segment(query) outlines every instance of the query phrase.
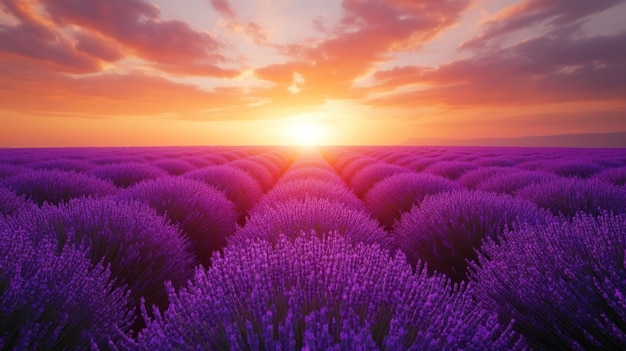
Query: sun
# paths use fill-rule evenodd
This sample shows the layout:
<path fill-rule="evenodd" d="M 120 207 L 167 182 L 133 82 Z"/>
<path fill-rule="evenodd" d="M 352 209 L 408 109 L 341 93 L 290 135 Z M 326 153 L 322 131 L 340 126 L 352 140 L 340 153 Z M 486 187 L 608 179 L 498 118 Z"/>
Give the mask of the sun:
<path fill-rule="evenodd" d="M 302 121 L 295 121 L 286 128 L 286 132 L 288 133 L 288 138 L 293 144 L 308 147 L 319 145 L 322 143 L 325 135 L 324 129 L 321 125 L 314 122 Z"/>

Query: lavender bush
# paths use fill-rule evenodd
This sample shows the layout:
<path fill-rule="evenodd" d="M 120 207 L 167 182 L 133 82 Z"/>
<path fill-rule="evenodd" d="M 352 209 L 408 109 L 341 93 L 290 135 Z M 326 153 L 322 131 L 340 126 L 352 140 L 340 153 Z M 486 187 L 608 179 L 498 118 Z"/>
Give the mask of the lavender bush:
<path fill-rule="evenodd" d="M 17 230 L 0 229 L 0 315 L 0 350 L 72 350 L 105 349 L 110 341 L 114 342 L 123 338 L 123 333 L 128 331 L 133 319 L 127 292 L 124 286 L 115 287 L 109 270 L 100 263 L 94 265 L 87 259 L 81 246 L 64 245 L 61 249 L 55 240 L 47 237 L 38 242 L 29 240 L 27 233 Z"/>
<path fill-rule="evenodd" d="M 475 187 L 479 190 L 513 195 L 517 191 L 528 185 L 550 182 L 559 178 L 552 174 L 539 171 L 532 171 L 513 169 L 513 170 L 492 175 L 480 182 Z"/>
<path fill-rule="evenodd" d="M 153 165 L 165 171 L 169 174 L 173 176 L 178 176 L 196 169 L 196 166 L 189 162 L 185 161 L 181 159 L 163 159 L 152 162 L 152 166 Z"/>
<path fill-rule="evenodd" d="M 120 194 L 119 198 L 123 200 L 134 200 L 146 203 L 160 214 L 166 216 L 171 222 L 179 225 L 183 232 L 191 241 L 195 255 L 201 263 L 208 266 L 210 261 L 210 257 L 213 252 L 222 248 L 226 243 L 226 238 L 234 233 L 237 216 L 233 203 L 220 191 L 203 183 L 189 179 L 173 177 L 166 177 L 140 183 Z"/>
<path fill-rule="evenodd" d="M 560 176 L 569 177 L 588 178 L 601 171 L 603 169 L 591 161 L 579 160 L 565 160 L 567 161 L 556 162 L 552 162 L 546 165 L 542 170 L 549 172 L 554 173 Z"/>
<path fill-rule="evenodd" d="M 586 215 L 575 216 L 571 221 L 563 220 L 539 227 L 524 226 L 506 233 L 499 244 L 490 241 L 484 245 L 477 264 L 472 264 L 477 298 L 492 309 L 499 312 L 502 320 L 514 320 L 516 330 L 525 335 L 530 345 L 538 349 L 563 350 L 619 350 L 626 344 L 626 268 L 625 264 L 626 240 L 626 215 L 611 216 L 604 214 L 596 218 Z"/>
<path fill-rule="evenodd" d="M 251 240 L 247 246 L 227 247 L 223 255 L 216 256 L 212 267 L 207 271 L 200 269 L 189 286 L 177 292 L 170 288 L 171 306 L 162 314 L 155 312 L 156 317 L 139 336 L 137 348 L 142 350 L 165 349 L 208 350 L 226 349 L 275 350 L 407 350 L 428 349 L 451 350 L 488 350 L 519 349 L 521 345 L 518 336 L 508 327 L 499 324 L 494 317 L 478 307 L 463 288 L 452 290 L 444 276 L 428 277 L 422 269 L 414 274 L 401 255 L 393 257 L 376 246 L 354 245 L 336 234 L 323 239 L 298 237 L 294 241 L 280 236 L 274 246 L 262 240 Z"/>
<path fill-rule="evenodd" d="M 260 184 L 246 172 L 240 169 L 227 166 L 216 166 L 214 167 L 208 167 L 187 173 L 183 177 L 201 181 L 218 189 L 224 192 L 229 199 L 234 203 L 238 212 L 238 218 L 239 222 L 243 222 L 248 210 L 258 201 L 262 194 L 262 190 Z"/>
<path fill-rule="evenodd" d="M 59 246 L 75 244 L 84 246 L 88 257 L 94 266 L 101 262 L 110 267 L 113 277 L 118 279 L 119 285 L 127 285 L 131 292 L 130 298 L 138 306 L 140 299 L 144 298 L 149 303 L 163 307 L 167 305 L 167 297 L 163 283 L 168 280 L 179 286 L 186 282 L 193 274 L 194 261 L 189 242 L 183 238 L 179 230 L 150 208 L 140 203 L 122 203 L 110 200 L 78 199 L 57 207 L 45 205 L 40 209 L 21 213 L 14 217 L 7 218 L 5 222 L 0 222 L 0 229 L 4 227 L 9 231 L 24 231 L 35 243 L 44 240 L 55 239 Z"/>
<path fill-rule="evenodd" d="M 280 180 L 280 184 L 294 180 L 316 180 L 326 182 L 339 183 L 343 184 L 342 180 L 337 173 L 334 172 L 331 168 L 327 167 L 323 168 L 313 167 L 291 167 L 283 176 Z"/>
<path fill-rule="evenodd" d="M 364 167 L 357 172 L 349 181 L 349 186 L 355 193 L 359 197 L 363 197 L 367 192 L 370 189 L 378 183 L 386 178 L 396 174 L 405 173 L 414 173 L 409 170 L 402 167 L 395 166 L 385 163 L 379 162 L 381 163 L 372 164 Z"/>
<path fill-rule="evenodd" d="M 314 178 L 309 179 L 300 176 L 300 179 L 296 178 L 291 178 L 291 180 L 283 180 L 278 184 L 256 204 L 255 208 L 260 208 L 270 206 L 277 202 L 285 202 L 291 199 L 304 199 L 310 197 L 324 199 L 335 202 L 339 202 L 354 210 L 364 210 L 365 206 L 341 181 L 335 182 L 325 181 Z M 285 176 L 292 174 L 290 170 Z"/>
<path fill-rule="evenodd" d="M 118 188 L 126 188 L 142 181 L 166 176 L 169 174 L 155 166 L 151 166 L 148 162 L 124 162 L 120 163 L 116 163 L 93 168 L 89 173 L 99 178 L 112 181 Z"/>
<path fill-rule="evenodd" d="M 427 262 L 429 269 L 444 273 L 455 281 L 466 280 L 467 262 L 477 258 L 475 250 L 479 248 L 484 240 L 488 238 L 496 239 L 508 227 L 516 223 L 525 223 L 540 224 L 545 223 L 549 215 L 530 202 L 505 195 L 475 191 L 455 191 L 426 197 L 419 206 L 414 207 L 410 212 L 404 214 L 394 228 L 393 235 L 398 247 L 406 253 L 409 263 L 414 264 L 419 260 Z"/>
<path fill-rule="evenodd" d="M 402 213 L 407 212 L 415 205 L 417 205 L 428 195 L 460 189 L 460 186 L 454 182 L 442 177 L 427 174 L 409 173 L 399 173 L 391 176 L 378 183 L 369 190 L 364 198 L 367 208 L 372 214 L 387 230 L 391 230 L 395 222 L 400 219 Z"/>
<path fill-rule="evenodd" d="M 596 179 L 558 178 L 549 182 L 533 184 L 525 187 L 516 192 L 517 197 L 528 199 L 541 207 L 548 209 L 555 214 L 562 214 L 569 217 L 573 216 L 578 212 L 582 212 L 597 215 L 606 210 L 616 213 L 622 213 L 626 212 L 626 189 L 615 186 Z"/>
<path fill-rule="evenodd" d="M 491 178 L 495 177 L 503 179 L 506 179 L 509 175 L 513 175 L 517 173 L 524 172 L 518 169 L 510 167 L 503 167 L 492 166 L 488 167 L 481 167 L 477 169 L 469 171 L 465 173 L 456 180 L 457 183 L 460 184 L 466 188 L 471 190 L 479 188 L 483 182 L 488 182 Z"/>
<path fill-rule="evenodd" d="M 263 155 L 260 155 L 249 158 L 252 161 L 261 164 L 272 176 L 274 182 L 278 180 L 282 174 L 285 167 L 284 161 L 283 163 L 282 160 L 278 160 L 271 155 L 267 154 Z"/>
<path fill-rule="evenodd" d="M 18 195 L 9 189 L 0 186 L 0 220 L 4 216 L 11 216 L 20 212 L 30 210 L 36 205 L 27 199 L 23 196 Z"/>
<path fill-rule="evenodd" d="M 60 158 L 56 159 L 48 160 L 33 163 L 28 166 L 33 169 L 55 169 L 63 171 L 74 171 L 80 173 L 84 172 L 94 167 L 94 165 L 89 162 L 85 160 L 73 159 L 65 159 Z"/>
<path fill-rule="evenodd" d="M 25 196 L 41 206 L 45 202 L 56 204 L 67 202 L 72 199 L 86 196 L 101 197 L 114 194 L 119 190 L 114 185 L 107 181 L 79 173 L 73 172 L 54 170 L 35 170 L 25 173 L 19 174 L 4 180 L 3 183 L 20 195 Z"/>
<path fill-rule="evenodd" d="M 353 209 L 342 203 L 311 197 L 306 197 L 302 199 L 293 199 L 283 202 L 279 202 L 263 207 L 255 208 L 244 227 L 238 228 L 234 236 L 230 239 L 228 243 L 245 245 L 246 241 L 250 239 L 261 238 L 274 243 L 281 234 L 291 238 L 298 237 L 301 232 L 310 233 L 323 237 L 330 232 L 337 232 L 354 242 L 362 242 L 370 244 L 377 244 L 385 248 L 391 248 L 391 237 L 367 213 Z"/>
<path fill-rule="evenodd" d="M 8 178 L 21 173 L 25 173 L 29 171 L 30 169 L 26 167 L 14 165 L 10 164 L 0 163 L 0 182 L 4 181 L 3 180 L 3 179 Z"/>
<path fill-rule="evenodd" d="M 622 186 L 626 185 L 626 167 L 617 167 L 615 168 L 609 168 L 596 174 L 595 178 L 602 180 L 615 185 Z"/>
<path fill-rule="evenodd" d="M 228 166 L 243 170 L 257 181 L 260 185 L 263 192 L 268 190 L 275 184 L 275 180 L 272 174 L 260 163 L 247 159 L 241 159 L 228 163 Z"/>
<path fill-rule="evenodd" d="M 342 179 L 349 183 L 354 175 L 367 166 L 382 163 L 374 158 L 362 157 L 349 163 L 342 169 L 337 170 Z"/>
<path fill-rule="evenodd" d="M 424 172 L 441 176 L 453 180 L 457 179 L 465 173 L 479 168 L 480 167 L 472 163 L 467 162 L 453 161 L 441 161 L 433 164 L 424 169 Z"/>

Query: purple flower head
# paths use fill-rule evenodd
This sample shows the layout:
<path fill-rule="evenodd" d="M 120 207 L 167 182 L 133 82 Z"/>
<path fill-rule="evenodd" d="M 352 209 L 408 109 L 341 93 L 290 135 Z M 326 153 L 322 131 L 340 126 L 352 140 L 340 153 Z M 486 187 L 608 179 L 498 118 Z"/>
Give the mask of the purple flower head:
<path fill-rule="evenodd" d="M 365 196 L 364 200 L 368 209 L 372 214 L 387 230 L 391 230 L 395 222 L 400 219 L 402 214 L 409 211 L 414 205 L 418 205 L 426 196 L 460 189 L 460 186 L 454 182 L 445 178 L 429 174 L 409 173 L 399 173 L 391 176 L 378 183 L 369 190 Z"/>
<path fill-rule="evenodd" d="M 494 174 L 489 176 L 474 186 L 478 190 L 507 194 L 512 195 L 518 190 L 528 185 L 549 182 L 559 178 L 552 174 L 539 171 L 531 171 L 516 169 L 510 169 L 512 170 Z"/>
<path fill-rule="evenodd" d="M 63 171 L 73 171 L 81 173 L 87 171 L 95 166 L 89 162 L 85 160 L 75 159 L 59 158 L 57 159 L 47 160 L 34 163 L 28 166 L 33 169 L 55 169 Z"/>
<path fill-rule="evenodd" d="M 185 161 L 181 159 L 160 159 L 162 160 L 153 161 L 151 164 L 165 171 L 169 174 L 173 176 L 178 176 L 196 169 L 196 166 L 189 162 Z"/>
<path fill-rule="evenodd" d="M 398 247 L 406 253 L 409 263 L 414 264 L 419 260 L 427 262 L 429 269 L 447 274 L 452 280 L 459 281 L 466 279 L 467 261 L 475 260 L 477 256 L 475 250 L 479 248 L 484 240 L 488 238 L 496 239 L 506 228 L 518 223 L 527 223 L 538 224 L 545 223 L 549 216 L 547 212 L 538 208 L 530 202 L 505 195 L 475 191 L 455 191 L 426 197 L 419 206 L 415 206 L 410 212 L 404 214 L 394 228 L 393 235 Z"/>
<path fill-rule="evenodd" d="M 25 196 L 41 206 L 45 202 L 56 204 L 67 202 L 72 199 L 87 196 L 98 197 L 102 197 L 114 194 L 119 190 L 114 185 L 107 181 L 86 175 L 74 172 L 54 170 L 35 170 L 20 174 L 4 180 L 4 185 L 14 190 L 17 194 Z"/>
<path fill-rule="evenodd" d="M 55 239 L 59 246 L 75 244 L 85 246 L 86 254 L 94 266 L 101 261 L 108 266 L 120 285 L 127 285 L 131 292 L 131 298 L 137 306 L 142 296 L 150 304 L 156 304 L 162 307 L 167 306 L 167 297 L 163 283 L 168 280 L 179 286 L 186 282 L 193 273 L 194 262 L 189 243 L 175 226 L 170 225 L 165 218 L 160 216 L 152 209 L 140 203 L 122 203 L 110 200 L 78 199 L 57 207 L 45 205 L 40 209 L 21 213 L 0 223 L 0 227 L 10 231 L 23 230 L 34 242 Z"/>
<path fill-rule="evenodd" d="M 313 197 L 315 198 L 326 199 L 333 202 L 339 202 L 354 210 L 364 210 L 366 206 L 339 180 L 336 182 L 325 181 L 314 178 L 290 178 L 290 180 L 281 179 L 280 183 L 278 184 L 256 204 L 255 208 L 261 208 L 271 206 L 275 203 L 280 202 L 285 202 L 291 199 L 303 199 Z M 293 171 L 289 171 L 286 175 L 290 175 Z"/>
<path fill-rule="evenodd" d="M 26 167 L 5 163 L 0 163 L 0 182 L 1 182 L 6 178 L 12 177 L 12 176 L 16 175 L 30 171 L 30 169 Z"/>
<path fill-rule="evenodd" d="M 100 262 L 94 265 L 87 259 L 81 246 L 66 245 L 60 249 L 53 238 L 45 238 L 37 242 L 29 240 L 28 234 L 20 230 L 0 229 L 0 294 L 0 350 L 83 350 L 95 347 L 103 349 L 107 347 L 109 341 L 116 341 L 124 338 L 123 332 L 128 332 L 133 319 L 132 308 L 124 286 L 115 287 L 110 272 Z"/>
<path fill-rule="evenodd" d="M 215 251 L 221 249 L 226 243 L 226 238 L 234 233 L 237 217 L 233 203 L 220 191 L 203 183 L 189 179 L 173 177 L 166 177 L 140 183 L 122 192 L 117 198 L 124 200 L 133 200 L 146 203 L 160 214 L 165 216 L 173 223 L 179 225 L 185 235 L 190 239 L 196 256 L 203 265 L 209 265 L 211 254 Z"/>
<path fill-rule="evenodd" d="M 229 199 L 234 203 L 237 209 L 240 222 L 244 220 L 248 210 L 257 202 L 263 193 L 260 185 L 256 180 L 243 170 L 227 166 L 217 166 L 213 167 L 208 167 L 187 173 L 183 177 L 201 181 L 218 189 L 224 192 Z"/>
<path fill-rule="evenodd" d="M 253 161 L 249 159 L 241 159 L 228 163 L 228 166 L 243 170 L 252 177 L 260 184 L 262 191 L 266 191 L 271 188 L 275 184 L 275 180 L 272 174 L 260 163 Z"/>
<path fill-rule="evenodd" d="M 142 181 L 167 176 L 168 173 L 155 166 L 153 166 L 146 162 L 121 162 L 97 167 L 92 169 L 89 173 L 99 178 L 112 181 L 118 188 L 126 188 Z"/>
<path fill-rule="evenodd" d="M 564 219 L 542 226 L 524 226 L 505 233 L 499 244 L 488 242 L 484 244 L 477 263 L 472 264 L 474 288 L 477 299 L 487 307 L 498 312 L 502 320 L 513 320 L 516 330 L 525 335 L 530 345 L 537 349 L 580 350 L 619 350 L 626 344 L 626 274 L 626 215 L 613 215 L 602 214 L 597 218 L 587 215 L 579 215 L 571 219 Z"/>
<path fill-rule="evenodd" d="M 618 167 L 616 168 L 609 168 L 596 174 L 595 178 L 608 182 L 615 185 L 622 186 L 626 185 L 626 167 Z"/>
<path fill-rule="evenodd" d="M 518 169 L 509 167 L 497 167 L 482 167 L 465 173 L 456 180 L 456 181 L 464 187 L 471 190 L 476 189 L 480 186 L 481 183 L 493 177 L 501 177 L 506 178 L 508 175 L 523 172 Z"/>
<path fill-rule="evenodd" d="M 273 157 L 269 154 L 263 154 L 265 155 L 260 155 L 249 158 L 249 160 L 256 162 L 262 165 L 272 176 L 274 182 L 278 180 L 282 174 L 285 167 L 284 162 Z"/>
<path fill-rule="evenodd" d="M 510 157 L 506 156 L 492 156 L 490 157 L 485 157 L 477 159 L 474 163 L 482 167 L 514 167 L 516 163 Z"/>
<path fill-rule="evenodd" d="M 337 173 L 332 170 L 332 168 L 328 167 L 321 168 L 315 167 L 291 167 L 283 176 L 280 180 L 278 184 L 289 182 L 295 180 L 309 180 L 313 179 L 326 182 L 340 183 L 343 184 L 342 180 Z"/>
<path fill-rule="evenodd" d="M 27 199 L 23 196 L 18 195 L 9 189 L 0 186 L 0 221 L 3 216 L 11 216 L 24 211 L 32 210 L 36 205 L 32 202 Z"/>
<path fill-rule="evenodd" d="M 565 177 L 569 177 L 588 178 L 601 171 L 602 169 L 601 167 L 590 161 L 580 160 L 564 160 L 566 161 L 555 162 L 551 162 L 547 164 L 542 170 L 556 174 Z"/>
<path fill-rule="evenodd" d="M 302 199 L 293 199 L 283 202 L 279 202 L 263 207 L 256 208 L 251 213 L 245 226 L 238 228 L 235 234 L 228 242 L 243 244 L 250 239 L 261 238 L 274 243 L 281 234 L 291 238 L 298 237 L 301 232 L 312 233 L 322 237 L 331 232 L 337 232 L 353 242 L 362 242 L 370 244 L 376 244 L 386 248 L 391 248 L 391 237 L 366 212 L 352 209 L 343 203 L 312 197 L 306 197 Z"/>
<path fill-rule="evenodd" d="M 453 180 L 457 179 L 464 174 L 468 172 L 480 168 L 476 164 L 467 162 L 453 161 L 441 161 L 435 163 L 424 169 L 424 172 L 441 176 Z"/>
<path fill-rule="evenodd" d="M 441 275 L 430 277 L 421 269 L 416 274 L 401 255 L 394 257 L 377 246 L 355 244 L 334 233 L 323 240 L 311 236 L 292 239 L 279 237 L 274 246 L 264 240 L 250 240 L 246 246 L 227 247 L 223 254 L 215 257 L 211 269 L 198 269 L 193 283 L 177 292 L 170 288 L 170 307 L 163 314 L 159 313 L 138 336 L 138 350 L 150 350 L 155 348 L 201 350 L 211 349 L 296 350 L 322 349 L 327 350 L 405 350 L 409 349 L 476 350 L 519 349 L 519 337 L 508 327 L 498 324 L 494 316 L 482 310 L 463 289 L 450 289 L 449 282 Z"/>
<path fill-rule="evenodd" d="M 414 173 L 406 168 L 396 166 L 381 162 L 378 163 L 369 165 L 356 172 L 349 182 L 349 187 L 354 191 L 357 196 L 362 198 L 367 192 L 370 189 L 375 186 L 378 182 L 382 181 L 386 178 L 396 174 L 407 173 Z"/>
<path fill-rule="evenodd" d="M 362 157 L 354 160 L 341 169 L 338 169 L 338 172 L 342 179 L 343 179 L 347 182 L 350 182 L 353 176 L 359 172 L 359 171 L 367 166 L 374 164 L 382 163 L 376 159 L 362 156 Z"/>
<path fill-rule="evenodd" d="M 626 189 L 622 187 L 618 187 L 594 178 L 585 180 L 574 178 L 557 178 L 552 181 L 534 184 L 524 187 L 516 192 L 517 197 L 528 199 L 541 207 L 549 210 L 556 215 L 560 214 L 571 217 L 578 212 L 582 212 L 595 215 L 599 215 L 605 210 L 617 213 L 626 213 Z"/>

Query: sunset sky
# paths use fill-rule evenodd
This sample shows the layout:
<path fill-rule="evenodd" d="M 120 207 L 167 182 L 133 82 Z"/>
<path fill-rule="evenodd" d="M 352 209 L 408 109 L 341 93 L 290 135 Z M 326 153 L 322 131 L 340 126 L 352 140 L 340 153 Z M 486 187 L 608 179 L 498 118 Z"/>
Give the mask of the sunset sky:
<path fill-rule="evenodd" d="M 0 0 L 0 147 L 43 146 L 204 145 L 289 144 L 302 142 L 330 144 L 399 144 L 414 138 L 454 138 L 458 139 L 626 131 L 626 0 L 345 0 L 341 1 L 269 0 Z"/>

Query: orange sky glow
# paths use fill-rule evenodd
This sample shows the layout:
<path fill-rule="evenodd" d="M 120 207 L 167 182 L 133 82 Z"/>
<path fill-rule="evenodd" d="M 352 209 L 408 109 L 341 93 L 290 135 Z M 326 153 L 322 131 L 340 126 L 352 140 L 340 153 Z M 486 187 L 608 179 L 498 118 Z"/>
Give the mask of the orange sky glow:
<path fill-rule="evenodd" d="M 626 0 L 344 0 L 340 1 L 244 0 L 0 0 L 0 147 L 299 144 L 399 144 L 419 138 L 464 139 L 626 131 Z"/>

